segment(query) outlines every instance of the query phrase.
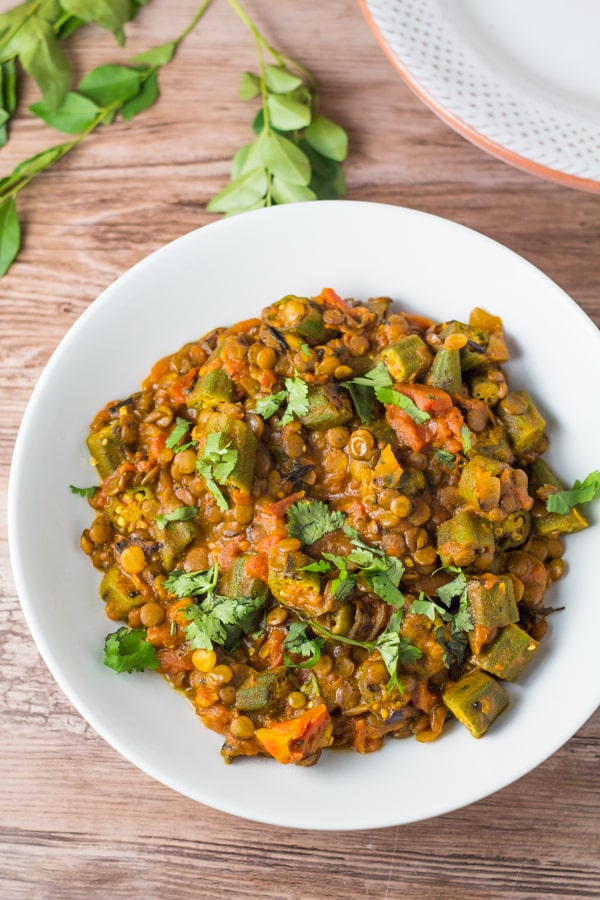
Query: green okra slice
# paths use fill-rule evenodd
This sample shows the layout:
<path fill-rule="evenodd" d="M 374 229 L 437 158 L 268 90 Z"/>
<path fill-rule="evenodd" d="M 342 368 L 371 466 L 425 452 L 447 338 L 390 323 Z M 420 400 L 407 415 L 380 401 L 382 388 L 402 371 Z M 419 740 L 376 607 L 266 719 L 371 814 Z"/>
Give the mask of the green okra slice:
<path fill-rule="evenodd" d="M 481 671 L 475 670 L 463 676 L 459 681 L 445 689 L 442 698 L 444 704 L 457 720 L 463 724 L 476 739 L 482 737 L 496 718 L 509 704 L 509 696 L 505 689 L 498 681 Z"/>
<path fill-rule="evenodd" d="M 142 591 L 136 589 L 131 581 L 117 566 L 108 569 L 103 575 L 100 583 L 99 592 L 102 599 L 106 605 L 106 613 L 111 620 L 126 620 L 128 615 L 131 610 L 144 604 L 147 598 Z"/>
<path fill-rule="evenodd" d="M 499 420 L 506 430 L 515 453 L 519 455 L 529 450 L 534 450 L 545 432 L 546 423 L 527 392 L 523 391 L 516 391 L 508 395 L 497 404 L 496 413 Z"/>
<path fill-rule="evenodd" d="M 451 518 L 441 523 L 437 530 L 437 544 L 438 554 L 443 565 L 454 565 L 463 566 L 468 565 L 482 552 L 494 548 L 495 544 L 492 526 L 487 521 L 468 511 L 463 510 L 457 513 Z"/>
<path fill-rule="evenodd" d="M 462 380 L 460 356 L 460 351 L 456 348 L 441 347 L 437 351 L 426 379 L 427 383 L 435 387 L 446 391 L 451 394 L 455 394 L 459 393 L 462 387 Z"/>
<path fill-rule="evenodd" d="M 321 431 L 344 424 L 352 418 L 353 412 L 351 403 L 347 395 L 343 393 L 337 384 L 326 384 L 308 388 L 308 409 L 306 414 L 300 417 L 302 424 L 309 429 L 315 431 Z"/>
<path fill-rule="evenodd" d="M 266 322 L 283 335 L 293 335 L 310 346 L 314 346 L 324 343 L 332 337 L 335 330 L 328 327 L 323 318 L 322 309 L 318 304 L 308 298 L 288 295 L 267 309 Z"/>
<path fill-rule="evenodd" d="M 86 442 L 95 465 L 100 476 L 103 480 L 116 471 L 126 458 L 126 449 L 121 437 L 121 427 L 118 420 L 114 420 L 99 430 L 89 434 Z"/>
<path fill-rule="evenodd" d="M 285 667 L 280 667 L 264 671 L 252 671 L 246 679 L 237 690 L 235 704 L 238 709 L 245 712 L 263 710 L 276 704 L 286 692 L 288 682 L 287 671 Z"/>
<path fill-rule="evenodd" d="M 471 397 L 483 401 L 489 407 L 493 407 L 507 394 L 506 381 L 490 378 L 490 371 L 499 372 L 498 368 L 494 370 L 487 369 L 483 370 L 476 370 L 472 372 L 469 380 Z"/>
<path fill-rule="evenodd" d="M 404 383 L 427 371 L 431 365 L 432 355 L 426 343 L 418 335 L 410 334 L 383 350 L 380 356 L 387 368 L 394 382 L 399 383 Z"/>
<path fill-rule="evenodd" d="M 247 554 L 235 558 L 227 570 L 222 571 L 220 579 L 220 590 L 225 596 L 237 598 L 246 597 L 253 599 L 260 597 L 266 599 L 268 591 L 267 585 L 260 579 L 248 574 L 246 570 L 246 564 L 252 557 Z"/>
<path fill-rule="evenodd" d="M 229 417 L 222 413 L 214 412 L 207 416 L 204 428 L 207 435 L 213 433 L 221 432 L 221 447 L 228 446 L 237 451 L 237 459 L 233 469 L 227 478 L 225 483 L 229 486 L 247 493 L 251 490 L 254 474 L 257 443 L 256 438 L 250 427 L 242 420 Z"/>
<path fill-rule="evenodd" d="M 501 627 L 517 622 L 519 618 L 519 613 L 515 599 L 513 583 L 510 576 L 499 576 L 489 573 L 479 576 L 469 576 L 467 580 L 467 594 L 470 613 L 474 623 L 488 628 Z"/>
<path fill-rule="evenodd" d="M 498 635 L 492 643 L 487 645 L 478 653 L 473 656 L 471 661 L 479 668 L 505 681 L 513 682 L 517 680 L 532 660 L 539 647 L 539 643 L 529 636 L 525 631 L 515 624 L 509 624 L 502 628 Z"/>
<path fill-rule="evenodd" d="M 204 372 L 197 380 L 188 397 L 188 406 L 201 408 L 213 406 L 219 403 L 231 401 L 234 395 L 235 387 L 234 382 L 223 369 L 217 368 Z"/>

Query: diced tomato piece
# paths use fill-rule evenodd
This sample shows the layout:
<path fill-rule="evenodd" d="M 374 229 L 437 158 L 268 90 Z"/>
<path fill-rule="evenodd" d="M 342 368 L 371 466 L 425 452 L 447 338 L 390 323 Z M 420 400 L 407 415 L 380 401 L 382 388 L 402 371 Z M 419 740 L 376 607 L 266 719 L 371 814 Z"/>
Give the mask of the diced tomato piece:
<path fill-rule="evenodd" d="M 276 722 L 272 726 L 256 729 L 255 737 L 268 753 L 279 762 L 283 764 L 297 763 L 311 756 L 320 749 L 330 745 L 332 741 L 331 735 L 332 729 L 331 719 L 324 703 L 320 703 L 304 711 L 294 718 L 287 720 Z"/>

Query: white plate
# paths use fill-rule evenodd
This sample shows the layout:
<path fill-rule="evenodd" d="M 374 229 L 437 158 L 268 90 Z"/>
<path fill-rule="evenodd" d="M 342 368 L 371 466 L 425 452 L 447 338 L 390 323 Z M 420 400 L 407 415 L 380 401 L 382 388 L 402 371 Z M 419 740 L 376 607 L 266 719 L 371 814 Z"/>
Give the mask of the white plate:
<path fill-rule="evenodd" d="M 600 192 L 600 53 L 597 46 L 600 33 L 600 4 L 595 0 L 408 0 L 359 0 L 363 12 L 383 47 L 408 84 L 427 105 L 456 130 L 487 151 L 522 169 L 575 188 Z"/>
<path fill-rule="evenodd" d="M 508 369 L 512 384 L 529 386 L 550 423 L 551 461 L 568 482 L 598 467 L 599 419 L 589 415 L 589 393 L 581 387 L 600 383 L 600 334 L 581 310 L 547 277 L 508 249 L 462 226 L 420 212 L 383 205 L 337 201 L 276 207 L 222 220 L 187 235 L 150 256 L 116 281 L 89 307 L 60 344 L 36 386 L 18 435 L 9 488 L 9 531 L 14 574 L 26 619 L 49 669 L 77 709 L 115 749 L 151 776 L 197 801 L 240 816 L 289 827 L 329 829 L 370 828 L 414 821 L 459 808 L 507 785 L 548 757 L 582 725 L 600 702 L 596 631 L 588 626 L 597 616 L 597 529 L 592 528 L 568 540 L 569 575 L 549 591 L 548 603 L 567 607 L 554 617 L 538 658 L 519 685 L 509 686 L 513 704 L 480 742 L 455 722 L 435 744 L 388 741 L 383 751 L 364 756 L 349 751 L 325 752 L 315 768 L 283 767 L 268 759 L 241 760 L 225 767 L 219 753 L 222 738 L 205 729 L 186 700 L 153 673 L 119 676 L 102 664 L 103 636 L 112 629 L 97 594 L 99 577 L 79 548 L 79 535 L 91 519 L 87 502 L 70 494 L 68 486 L 95 482 L 84 442 L 89 422 L 104 403 L 135 391 L 155 360 L 216 326 L 251 316 L 286 293 L 315 294 L 328 285 L 344 296 L 363 298 L 384 294 L 396 297 L 405 308 L 440 319 L 465 317 L 478 304 L 504 317 L 514 358 Z M 97 788 L 116 790 L 115 782 Z"/>

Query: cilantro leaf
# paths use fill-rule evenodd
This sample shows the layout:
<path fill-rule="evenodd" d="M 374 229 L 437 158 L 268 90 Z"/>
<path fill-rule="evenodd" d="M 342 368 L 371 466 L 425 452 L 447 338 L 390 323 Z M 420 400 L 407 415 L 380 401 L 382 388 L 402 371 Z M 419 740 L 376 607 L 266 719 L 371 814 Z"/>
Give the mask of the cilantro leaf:
<path fill-rule="evenodd" d="M 379 362 L 377 365 L 363 376 L 357 376 L 350 382 L 346 383 L 369 387 L 374 389 L 378 387 L 391 387 L 393 383 L 392 378 L 387 368 L 383 362 Z"/>
<path fill-rule="evenodd" d="M 207 437 L 202 455 L 196 462 L 196 470 L 204 478 L 207 488 L 215 498 L 218 508 L 222 511 L 229 509 L 228 501 L 218 485 L 225 483 L 237 464 L 239 452 L 228 444 L 221 448 L 222 432 L 212 432 Z"/>
<path fill-rule="evenodd" d="M 283 403 L 287 401 L 286 408 L 280 422 L 281 426 L 289 424 L 295 418 L 305 416 L 308 411 L 308 387 L 305 381 L 298 376 L 296 371 L 294 378 L 286 377 L 285 382 L 285 389 L 258 400 L 255 406 L 255 412 L 265 419 L 269 418 L 277 412 Z"/>
<path fill-rule="evenodd" d="M 175 426 L 173 428 L 165 441 L 165 446 L 170 449 L 179 449 L 178 446 L 183 438 L 192 426 L 192 423 L 181 417 L 177 417 Z"/>
<path fill-rule="evenodd" d="M 414 614 L 418 614 L 426 616 L 430 621 L 434 621 L 436 613 L 440 611 L 440 607 L 430 598 L 421 591 L 418 598 L 413 601 L 410 607 L 410 612 Z"/>
<path fill-rule="evenodd" d="M 441 465 L 448 468 L 453 468 L 456 458 L 453 453 L 439 448 L 434 448 L 434 453 L 438 460 Z"/>
<path fill-rule="evenodd" d="M 398 666 L 409 664 L 422 656 L 421 651 L 400 635 L 400 628 L 402 621 L 402 611 L 398 610 L 392 614 L 386 630 L 380 634 L 375 642 L 375 646 L 383 661 L 390 676 L 387 686 L 388 692 L 395 686 L 403 693 L 404 687 L 398 680 Z"/>
<path fill-rule="evenodd" d="M 460 430 L 460 433 L 463 445 L 464 452 L 467 453 L 472 449 L 473 434 L 467 425 L 463 425 Z"/>
<path fill-rule="evenodd" d="M 192 604 L 183 610 L 183 616 L 189 623 L 184 630 L 191 649 L 212 649 L 214 643 L 224 645 L 230 650 L 234 648 L 242 635 L 250 632 L 254 625 L 257 612 L 264 606 L 265 600 L 264 596 L 236 598 L 210 593 L 198 604 Z"/>
<path fill-rule="evenodd" d="M 344 514 L 339 511 L 332 511 L 323 501 L 313 500 L 311 501 L 297 501 L 288 511 L 288 532 L 290 536 L 299 539 L 304 546 L 309 546 L 328 533 L 342 527 L 344 520 Z"/>
<path fill-rule="evenodd" d="M 160 529 L 165 529 L 169 522 L 182 521 L 187 521 L 196 517 L 199 511 L 197 507 L 181 506 L 170 512 L 162 514 L 158 514 L 156 517 L 156 523 Z"/>
<path fill-rule="evenodd" d="M 255 412 L 259 415 L 266 419 L 270 418 L 276 412 L 287 397 L 287 391 L 283 390 L 257 400 L 255 407 Z"/>
<path fill-rule="evenodd" d="M 327 560 L 322 559 L 314 562 L 305 566 L 301 567 L 300 571 L 305 571 L 321 573 L 327 572 L 331 570 L 331 564 L 326 561 Z"/>
<path fill-rule="evenodd" d="M 353 379 L 342 384 L 349 392 L 356 412 L 363 424 L 370 424 L 376 418 L 375 391 L 376 387 L 389 387 L 393 384 L 392 379 L 384 363 L 380 361 L 373 369 L 361 376 L 357 376 Z"/>
<path fill-rule="evenodd" d="M 458 677 L 459 671 L 464 659 L 464 655 L 467 647 L 467 638 L 465 633 L 461 631 L 452 631 L 449 636 L 446 629 L 442 626 L 436 629 L 435 636 L 436 642 L 442 647 L 444 664 L 450 673 L 451 677 Z"/>
<path fill-rule="evenodd" d="M 77 487 L 71 484 L 69 485 L 71 493 L 78 495 L 82 497 L 91 498 L 95 493 L 97 489 L 97 486 L 93 486 L 82 488 Z"/>
<path fill-rule="evenodd" d="M 126 672 L 130 673 L 136 671 L 140 672 L 147 668 L 156 669 L 159 664 L 156 648 L 146 639 L 146 631 L 142 628 L 130 629 L 124 626 L 113 633 L 106 636 L 104 651 L 104 664 L 119 673 Z"/>
<path fill-rule="evenodd" d="M 458 599 L 458 610 L 451 614 L 451 628 L 453 634 L 460 632 L 467 632 L 473 630 L 474 623 L 470 614 L 468 606 L 467 579 L 464 573 L 459 567 L 446 567 L 451 571 L 458 573 L 455 578 L 446 584 L 437 588 L 437 595 L 439 600 L 449 609 L 453 601 Z"/>
<path fill-rule="evenodd" d="M 281 420 L 281 425 L 285 425 L 290 423 L 294 417 L 299 418 L 307 414 L 309 406 L 308 401 L 308 385 L 296 373 L 294 378 L 286 378 L 285 383 L 287 394 L 287 404 L 285 412 Z"/>
<path fill-rule="evenodd" d="M 431 418 L 429 413 L 422 410 L 408 397 L 400 392 L 388 387 L 376 387 L 375 393 L 378 400 L 384 404 L 396 406 L 406 413 L 418 424 L 423 424 Z"/>
<path fill-rule="evenodd" d="M 163 587 L 171 593 L 180 598 L 212 593 L 216 587 L 219 573 L 218 565 L 214 565 L 207 570 L 199 570 L 188 572 L 181 570 L 173 570 L 163 582 Z"/>
<path fill-rule="evenodd" d="M 588 503 L 600 494 L 600 471 L 596 470 L 587 475 L 583 482 L 576 480 L 571 490 L 562 490 L 552 494 L 546 499 L 546 507 L 547 511 L 560 514 L 567 514 L 569 510 L 578 504 Z"/>
<path fill-rule="evenodd" d="M 285 653 L 283 658 L 285 665 L 300 668 L 310 668 L 317 664 L 321 655 L 321 649 L 324 645 L 324 640 L 319 637 L 309 637 L 306 632 L 308 627 L 307 623 L 297 621 L 293 621 L 289 627 L 287 635 L 283 642 L 283 649 L 294 655 L 306 658 L 305 662 L 299 663 L 295 662 Z"/>

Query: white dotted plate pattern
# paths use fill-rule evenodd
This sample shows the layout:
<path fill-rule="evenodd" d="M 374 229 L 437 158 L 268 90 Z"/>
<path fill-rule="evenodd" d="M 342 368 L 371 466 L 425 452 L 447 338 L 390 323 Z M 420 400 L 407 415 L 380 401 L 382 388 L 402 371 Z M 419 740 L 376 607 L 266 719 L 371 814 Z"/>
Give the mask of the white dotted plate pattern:
<path fill-rule="evenodd" d="M 600 191 L 600 54 L 597 49 L 600 32 L 600 2 L 596 0 L 360 0 L 364 14 L 404 78 L 420 97 L 450 125 L 478 145 L 509 162 L 547 178 L 587 190 Z"/>

